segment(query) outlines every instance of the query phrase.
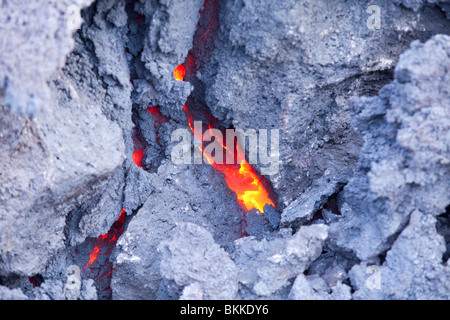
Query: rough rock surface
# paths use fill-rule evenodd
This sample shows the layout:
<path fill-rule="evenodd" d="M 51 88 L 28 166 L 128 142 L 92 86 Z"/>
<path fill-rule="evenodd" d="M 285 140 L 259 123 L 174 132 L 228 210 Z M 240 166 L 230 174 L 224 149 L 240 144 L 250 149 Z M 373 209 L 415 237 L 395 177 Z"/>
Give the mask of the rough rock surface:
<path fill-rule="evenodd" d="M 287 207 L 283 211 L 281 218 L 281 224 L 286 225 L 295 224 L 293 225 L 303 224 L 311 219 L 315 213 L 325 205 L 329 197 L 338 192 L 338 191 L 345 183 L 337 181 L 331 182 L 331 178 L 329 176 L 329 172 L 326 172 L 325 175 L 310 187 L 296 199 Z"/>
<path fill-rule="evenodd" d="M 358 265 L 352 268 L 350 274 L 357 290 L 353 295 L 353 299 L 402 299 L 435 300 L 439 299 L 448 300 L 450 296 L 450 264 L 443 262 L 442 257 L 446 249 L 443 238 L 436 232 L 436 219 L 431 215 L 416 210 L 411 215 L 409 224 L 401 233 L 387 254 L 385 263 L 379 268 L 379 286 L 371 286 L 366 272 L 367 268 L 365 264 Z"/>
<path fill-rule="evenodd" d="M 1 12 L 0 19 L 0 33 L 2 37 L 0 44 L 0 89 L 4 90 L 5 99 L 4 104 L 14 111 L 34 113 L 52 103 L 50 91 L 46 83 L 51 79 L 53 73 L 64 66 L 66 57 L 74 47 L 74 41 L 71 34 L 81 25 L 80 10 L 91 4 L 94 0 L 65 0 L 59 1 L 41 0 L 29 2 L 2 1 L 0 3 Z"/>
<path fill-rule="evenodd" d="M 2 106 L 0 122 L 1 152 L 0 164 L 1 168 L 0 181 L 0 273 L 13 272 L 26 275 L 31 275 L 43 271 L 48 259 L 64 246 L 64 229 L 67 215 L 85 198 L 93 194 L 102 187 L 102 181 L 108 178 L 124 161 L 124 147 L 121 129 L 102 114 L 99 105 L 74 88 L 71 82 L 62 75 L 59 79 L 55 79 L 52 85 L 56 106 L 47 106 L 47 112 L 39 114 L 34 118 L 24 115 L 13 114 L 6 108 Z M 60 91 L 53 86 L 67 87 L 68 92 Z M 109 228 L 109 221 L 104 227 Z"/>
<path fill-rule="evenodd" d="M 303 274 L 299 274 L 296 279 L 293 285 L 289 294 L 289 298 L 293 300 L 350 300 L 352 296 L 351 293 L 351 289 L 347 284 L 338 283 L 330 289 L 324 279 L 316 275 L 310 276 L 304 276 Z"/>
<path fill-rule="evenodd" d="M 390 1 L 378 1 L 381 18 L 381 29 L 368 29 L 367 21 L 371 15 L 365 11 L 373 3 L 369 1 L 270 1 L 235 0 L 221 3 L 220 30 L 215 42 L 216 47 L 202 75 L 202 80 L 206 87 L 206 101 L 216 117 L 241 129 L 280 128 L 280 168 L 278 174 L 269 177 L 279 197 L 279 204 L 284 207 L 289 205 L 310 186 L 326 175 L 331 180 L 323 179 L 318 189 L 326 189 L 336 181 L 348 179 L 357 164 L 361 145 L 361 138 L 351 125 L 350 109 L 347 102 L 351 96 L 375 95 L 382 86 L 391 81 L 392 71 L 400 54 L 407 49 L 411 41 L 418 39 L 425 41 L 435 33 L 450 33 L 448 22 L 438 8 L 431 7 L 419 15 Z"/>
<path fill-rule="evenodd" d="M 140 59 L 144 66 L 140 71 L 142 77 L 137 81 L 133 97 L 136 103 L 144 105 L 162 105 L 165 113 L 175 119 L 184 120 L 184 114 L 182 107 L 192 90 L 192 86 L 188 83 L 175 80 L 173 76 L 173 71 L 179 64 L 183 63 L 192 44 L 192 40 L 199 17 L 199 11 L 203 5 L 203 0 L 178 0 L 156 1 L 144 1 L 136 5 L 135 10 L 146 17 L 146 21 L 149 25 L 149 31 L 144 38 L 144 45 Z"/>
<path fill-rule="evenodd" d="M 242 215 L 233 195 L 226 187 L 222 179 L 216 175 L 212 168 L 204 166 L 192 168 L 175 166 L 170 162 L 166 161 L 160 167 L 157 173 L 150 174 L 152 187 L 154 191 L 149 195 L 144 204 L 130 222 L 125 232 L 117 244 L 114 255 L 114 270 L 112 282 L 113 298 L 118 299 L 155 299 L 160 293 L 163 298 L 170 298 L 158 288 L 165 285 L 160 270 L 161 254 L 157 249 L 161 242 L 169 236 L 172 229 L 184 222 L 194 223 L 204 228 L 213 235 L 215 241 L 220 245 L 229 248 L 234 240 L 242 236 L 241 231 Z M 194 251 L 199 249 L 195 246 L 189 246 L 190 250 Z M 198 177 L 207 177 L 205 180 Z"/>
<path fill-rule="evenodd" d="M 295 277 L 303 272 L 309 265 L 313 261 L 319 256 L 322 250 L 322 246 L 327 237 L 328 226 L 316 224 L 318 225 L 304 226 L 293 236 L 285 239 L 278 239 L 270 241 L 264 240 L 258 241 L 251 237 L 242 238 L 236 241 L 233 257 L 238 269 L 238 280 L 244 285 L 252 289 L 255 294 L 261 296 L 268 296 L 280 289 L 288 284 L 288 280 Z"/>
<path fill-rule="evenodd" d="M 446 0 L 392 0 L 395 4 L 400 4 L 415 11 L 417 11 L 423 7 L 427 5 L 433 5 L 435 4 L 442 8 L 442 10 L 448 14 L 449 12 L 450 1 Z"/>
<path fill-rule="evenodd" d="M 238 288 L 237 275 L 237 268 L 226 252 L 215 243 L 213 238 L 209 232 L 197 225 L 190 223 L 178 225 L 175 230 L 171 232 L 170 240 L 162 241 L 158 248 L 162 255 L 162 258 L 160 267 L 162 276 L 168 279 L 174 280 L 177 285 L 184 287 L 181 299 L 195 299 L 199 300 L 203 299 L 212 300 L 210 299 L 228 300 L 235 299 Z"/>
<path fill-rule="evenodd" d="M 419 210 L 423 213 L 436 216 L 444 212 L 446 207 L 450 202 L 450 179 L 450 142 L 448 132 L 450 132 L 450 93 L 448 85 L 450 78 L 450 36 L 438 35 L 423 44 L 419 42 L 412 43 L 411 48 L 401 56 L 395 70 L 395 80 L 381 90 L 379 96 L 370 98 L 359 98 L 354 100 L 355 124 L 362 132 L 365 140 L 360 159 L 359 171 L 344 189 L 345 201 L 342 210 L 343 218 L 330 226 L 330 236 L 337 246 L 353 251 L 361 259 L 374 259 L 391 245 L 396 236 L 408 223 L 410 215 L 414 210 Z"/>
<path fill-rule="evenodd" d="M 0 286 L 0 300 L 28 300 L 28 297 L 19 289 L 10 289 L 6 287 L 2 286 Z"/>
<path fill-rule="evenodd" d="M 298 1 L 240 0 L 220 1 L 219 21 L 205 13 L 202 0 L 78 0 L 19 2 L 0 0 L 0 233 L 0 297 L 8 299 L 213 299 L 221 297 L 243 299 L 449 299 L 449 186 L 450 142 L 449 43 L 450 25 L 448 0 L 379 0 L 381 29 L 369 29 L 367 9 L 374 1 Z M 276 192 L 278 208 L 266 206 L 264 216 L 252 210 L 245 215 L 220 174 L 208 165 L 175 165 L 170 161 L 173 130 L 189 127 L 182 105 L 196 89 L 222 126 L 246 129 L 280 129 L 280 164 L 278 173 L 268 177 Z M 173 69 L 185 60 L 196 36 L 209 38 L 214 45 L 205 50 L 193 83 L 174 80 Z M 105 256 L 105 247 L 97 248 L 124 209 L 127 214 L 116 249 Z M 81 287 L 67 292 L 68 266 L 81 268 Z M 369 270 L 380 270 L 380 290 L 368 286 Z M 102 290 L 86 266 L 90 259 L 103 282 Z M 146 106 L 156 106 L 166 117 L 163 124 Z M 138 149 L 143 152 L 142 168 L 133 156 Z M 217 26 L 217 34 L 198 27 Z M 83 25 L 78 31 L 80 15 L 76 8 L 82 8 Z"/>

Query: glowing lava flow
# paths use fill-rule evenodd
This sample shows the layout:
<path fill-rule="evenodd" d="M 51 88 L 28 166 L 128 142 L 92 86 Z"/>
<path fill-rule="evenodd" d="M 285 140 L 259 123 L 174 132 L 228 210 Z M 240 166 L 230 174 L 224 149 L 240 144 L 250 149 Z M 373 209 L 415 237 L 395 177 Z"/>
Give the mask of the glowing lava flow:
<path fill-rule="evenodd" d="M 186 70 L 184 66 L 184 65 L 181 64 L 173 70 L 174 76 L 175 79 L 179 81 L 184 81 L 184 78 L 186 74 Z"/>
<path fill-rule="evenodd" d="M 154 106 L 152 107 L 147 107 L 147 109 L 155 118 L 154 126 L 156 135 L 156 141 L 159 145 L 159 133 L 158 129 L 161 124 L 170 120 L 160 112 L 159 106 Z"/>
<path fill-rule="evenodd" d="M 222 137 L 213 135 L 211 130 L 210 135 L 216 139 L 222 145 L 224 154 L 223 159 L 226 159 L 226 153 L 231 153 L 234 160 L 233 164 L 221 163 L 216 163 L 209 153 L 204 152 L 203 141 L 202 136 L 198 136 L 197 132 L 195 132 L 193 123 L 194 119 L 191 108 L 185 105 L 183 108 L 187 115 L 190 128 L 196 139 L 203 143 L 199 147 L 209 164 L 224 174 L 226 183 L 230 189 L 236 193 L 239 204 L 248 211 L 252 209 L 256 209 L 263 213 L 266 204 L 276 207 L 263 183 L 263 179 L 258 174 L 255 170 L 245 159 L 245 154 L 237 145 L 235 150 L 227 149 L 226 144 Z M 212 129 L 212 124 L 209 122 L 207 131 Z M 243 159 L 239 164 L 237 159 Z"/>
<path fill-rule="evenodd" d="M 92 266 L 98 259 L 100 255 L 108 256 L 111 252 L 115 246 L 119 238 L 123 232 L 123 224 L 126 217 L 126 213 L 123 208 L 121 214 L 117 220 L 112 226 L 106 235 L 101 235 L 97 238 L 96 243 L 90 254 L 88 262 L 83 269 L 83 272 Z"/>
<path fill-rule="evenodd" d="M 139 167 L 140 167 L 144 166 L 142 165 L 143 155 L 144 149 L 140 149 L 140 150 L 135 151 L 132 155 L 133 162 Z"/>
<path fill-rule="evenodd" d="M 265 179 L 260 177 L 253 167 L 245 160 L 245 152 L 237 148 L 234 150 L 227 150 L 225 141 L 220 137 L 210 134 L 222 145 L 225 159 L 228 152 L 228 158 L 235 158 L 234 164 L 220 163 L 222 164 L 215 163 L 211 156 L 204 152 L 204 147 L 202 137 L 194 129 L 194 121 L 201 119 L 203 124 L 207 123 L 202 132 L 209 129 L 218 128 L 218 120 L 214 118 L 203 100 L 204 94 L 201 90 L 204 90 L 203 86 L 196 86 L 200 81 L 197 77 L 198 71 L 202 71 L 204 61 L 214 47 L 214 38 L 220 28 L 219 21 L 220 0 L 205 0 L 203 7 L 200 11 L 200 17 L 195 34 L 194 33 L 193 45 L 186 58 L 184 63 L 174 70 L 174 76 L 176 80 L 181 81 L 185 79 L 194 85 L 194 92 L 183 107 L 187 115 L 190 129 L 201 143 L 200 149 L 207 160 L 213 167 L 224 174 L 226 183 L 230 189 L 236 193 L 238 202 L 245 210 L 258 209 L 262 214 L 266 204 L 276 207 L 275 203 L 271 198 L 267 189 L 268 184 Z M 237 159 L 244 159 L 238 163 Z"/>

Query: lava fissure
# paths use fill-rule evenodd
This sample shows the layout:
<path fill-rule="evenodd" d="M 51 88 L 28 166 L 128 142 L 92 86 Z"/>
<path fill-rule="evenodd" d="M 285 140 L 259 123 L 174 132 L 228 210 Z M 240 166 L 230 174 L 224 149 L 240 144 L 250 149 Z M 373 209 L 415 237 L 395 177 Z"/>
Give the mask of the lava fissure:
<path fill-rule="evenodd" d="M 99 236 L 100 237 L 88 239 L 85 244 L 83 244 L 92 248 L 89 255 L 89 259 L 81 270 L 83 277 L 93 279 L 100 299 L 111 299 L 112 295 L 110 286 L 113 269 L 112 263 L 109 258 L 125 228 L 125 223 L 127 219 L 127 215 L 126 210 L 122 209 L 120 216 L 113 224 L 108 232 Z M 75 250 L 76 255 L 78 250 Z"/>
<path fill-rule="evenodd" d="M 83 276 L 94 280 L 99 297 L 103 299 L 111 299 L 112 295 L 110 283 L 111 283 L 113 268 L 109 258 L 125 228 L 127 223 L 140 208 L 128 216 L 124 208 L 122 210 L 120 216 L 113 224 L 108 232 L 96 238 L 91 238 L 83 244 L 90 247 L 89 259 L 82 269 Z M 135 125 L 132 136 L 133 149 L 132 158 L 133 162 L 139 167 L 146 169 L 144 165 L 144 151 L 150 146 L 139 130 L 136 117 L 140 116 L 133 111 L 133 115 L 132 120 Z M 143 33 L 146 28 L 141 28 L 146 18 L 133 10 L 133 7 L 136 1 L 131 1 L 127 6 L 129 25 L 132 26 L 128 35 L 129 39 L 134 38 L 135 41 L 129 41 L 129 44 L 143 43 Z M 134 80 L 140 78 L 139 73 L 134 64 L 139 60 L 143 49 L 142 44 L 140 47 L 132 46 L 125 48 L 126 53 L 130 56 L 129 62 L 130 72 L 130 82 L 134 86 Z M 159 144 L 159 129 L 161 125 L 169 120 L 160 111 L 158 106 L 147 107 L 148 111 L 154 119 L 154 126 L 156 137 L 156 144 Z M 76 248 L 74 254 L 78 254 Z"/>
<path fill-rule="evenodd" d="M 143 162 L 145 149 L 150 146 L 148 144 L 142 136 L 136 126 L 132 137 L 133 147 L 133 151 L 132 158 L 134 163 L 139 167 L 146 169 Z M 155 131 L 156 139 L 155 141 L 158 146 L 160 145 L 160 141 L 159 132 L 161 125 L 170 120 L 160 112 L 160 106 L 153 106 L 151 107 L 147 107 L 148 112 L 150 113 L 154 120 L 154 124 L 153 126 Z"/>
<path fill-rule="evenodd" d="M 212 114 L 205 101 L 204 85 L 197 77 L 197 73 L 202 70 L 204 61 L 214 48 L 214 39 L 219 29 L 219 0 L 205 0 L 203 8 L 200 12 L 200 17 L 194 37 L 192 49 L 188 53 L 184 63 L 174 70 L 174 79 L 181 81 L 188 80 L 195 88 L 183 107 L 187 117 L 189 126 L 194 135 L 201 143 L 199 147 L 209 164 L 222 173 L 229 189 L 236 193 L 237 201 L 246 212 L 254 208 L 264 214 L 264 205 L 270 205 L 276 208 L 276 202 L 272 199 L 274 194 L 267 179 L 261 177 L 245 158 L 245 150 L 240 150 L 234 136 L 233 150 L 227 149 L 226 139 L 225 128 L 219 128 L 219 121 Z M 209 130 L 208 136 L 221 144 L 225 158 L 234 159 L 233 163 L 216 163 L 205 150 L 206 146 L 202 138 L 194 130 L 194 121 L 201 121 L 203 126 L 201 134 Z M 215 135 L 213 128 L 221 131 L 222 135 Z"/>

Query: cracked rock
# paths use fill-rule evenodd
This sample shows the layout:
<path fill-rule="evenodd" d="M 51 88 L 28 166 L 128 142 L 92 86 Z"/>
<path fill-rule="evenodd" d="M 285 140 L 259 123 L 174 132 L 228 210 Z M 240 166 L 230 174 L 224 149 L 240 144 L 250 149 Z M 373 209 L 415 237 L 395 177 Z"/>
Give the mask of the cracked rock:
<path fill-rule="evenodd" d="M 197 225 L 189 223 L 179 225 L 172 233 L 169 240 L 161 242 L 159 249 L 162 255 L 161 266 L 161 273 L 163 277 L 174 280 L 180 286 L 185 286 L 181 299 L 204 299 L 208 300 L 215 299 L 226 300 L 235 299 L 238 288 L 237 277 L 237 270 L 235 265 L 226 252 L 215 243 L 213 238 L 209 232 Z"/>
<path fill-rule="evenodd" d="M 74 41 L 71 34 L 79 28 L 81 23 L 80 10 L 91 4 L 94 0 L 63 0 L 59 1 L 37 0 L 38 1 L 24 2 L 1 1 L 0 6 L 2 14 L 0 14 L 0 33 L 2 37 L 0 44 L 0 88 L 4 91 L 5 99 L 4 103 L 14 112 L 25 112 L 33 114 L 42 109 L 48 104 L 52 103 L 50 90 L 47 83 L 55 72 L 64 66 L 66 56 L 74 47 Z"/>
<path fill-rule="evenodd" d="M 345 204 L 342 209 L 343 218 L 330 225 L 330 237 L 335 245 L 344 249 L 354 251 L 360 259 L 375 259 L 378 254 L 389 248 L 391 238 L 405 227 L 414 209 L 435 216 L 443 213 L 450 202 L 450 179 L 450 142 L 448 133 L 450 129 L 450 92 L 447 87 L 450 80 L 450 36 L 438 35 L 424 43 L 413 42 L 410 49 L 402 54 L 395 70 L 395 80 L 380 91 L 379 96 L 369 98 L 365 97 L 354 99 L 353 104 L 355 116 L 355 125 L 362 131 L 365 141 L 360 157 L 359 171 L 344 189 Z"/>
<path fill-rule="evenodd" d="M 270 241 L 264 240 L 258 241 L 251 237 L 244 238 L 240 239 L 235 242 L 235 251 L 233 258 L 238 268 L 238 280 L 244 285 L 252 289 L 255 294 L 262 296 L 268 296 L 280 289 L 288 284 L 288 280 L 297 276 L 305 270 L 321 253 L 323 244 L 327 237 L 328 227 L 324 225 L 318 225 L 306 226 L 301 227 L 295 235 L 286 239 L 277 239 Z"/>
<path fill-rule="evenodd" d="M 356 265 L 350 272 L 351 278 L 357 289 L 353 295 L 354 299 L 385 299 L 446 300 L 450 299 L 450 265 L 442 263 L 442 257 L 446 249 L 443 237 L 436 232 L 436 219 L 432 215 L 428 215 L 417 210 L 412 213 L 410 223 L 401 233 L 387 254 L 385 263 L 379 267 L 376 275 L 371 275 L 367 270 L 367 263 Z M 379 286 L 369 278 L 379 277 Z"/>
<path fill-rule="evenodd" d="M 310 276 L 304 276 L 303 274 L 299 274 L 296 279 L 289 294 L 289 298 L 295 300 L 350 300 L 352 296 L 351 293 L 351 288 L 345 284 L 339 282 L 334 286 L 330 288 L 322 278 L 316 275 Z"/>
<path fill-rule="evenodd" d="M 61 75 L 56 81 L 60 87 L 64 87 L 75 94 L 76 98 L 69 99 L 66 92 L 57 90 L 52 83 L 51 87 L 59 104 L 54 106 L 48 106 L 47 111 L 33 118 L 26 115 L 13 114 L 6 107 L 1 107 L 0 128 L 0 164 L 2 171 L 0 178 L 0 273 L 13 272 L 24 275 L 32 275 L 43 271 L 49 259 L 64 246 L 64 229 L 67 215 L 81 203 L 89 199 L 104 186 L 103 182 L 109 178 L 123 162 L 125 157 L 122 132 L 118 125 L 108 120 L 102 113 L 98 105 L 88 97 L 76 90 L 70 81 Z"/>

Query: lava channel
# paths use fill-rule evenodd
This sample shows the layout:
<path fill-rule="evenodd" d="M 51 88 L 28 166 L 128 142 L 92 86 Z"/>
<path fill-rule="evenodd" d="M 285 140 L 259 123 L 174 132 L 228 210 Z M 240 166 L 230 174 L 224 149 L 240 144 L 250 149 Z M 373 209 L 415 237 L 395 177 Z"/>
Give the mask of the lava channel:
<path fill-rule="evenodd" d="M 93 244 L 95 244 L 89 256 L 89 260 L 85 266 L 81 270 L 86 277 L 94 280 L 100 297 L 111 298 L 111 290 L 110 285 L 113 269 L 112 264 L 109 260 L 109 256 L 115 247 L 119 238 L 122 234 L 124 230 L 124 224 L 126 216 L 126 211 L 122 209 L 120 216 L 113 224 L 107 234 L 101 235 L 97 238 L 93 240 Z"/>
<path fill-rule="evenodd" d="M 200 9 L 200 17 L 194 37 L 193 46 L 189 52 L 183 64 L 174 69 L 174 78 L 179 81 L 189 81 L 194 86 L 194 90 L 183 108 L 186 112 L 190 129 L 194 134 L 195 138 L 201 142 L 200 149 L 210 165 L 223 174 L 228 187 L 236 193 L 238 203 L 247 211 L 255 209 L 264 214 L 264 206 L 269 205 L 276 207 L 275 201 L 271 197 L 268 190 L 271 189 L 270 183 L 264 178 L 258 175 L 256 171 L 245 159 L 245 150 L 241 150 L 237 147 L 233 150 L 227 150 L 225 141 L 220 137 L 212 135 L 212 129 L 218 129 L 218 121 L 211 113 L 204 100 L 204 87 L 197 78 L 198 71 L 202 71 L 203 63 L 214 47 L 214 39 L 219 29 L 219 0 L 205 0 L 202 11 Z M 227 153 L 234 153 L 230 155 L 236 160 L 231 164 L 225 163 L 215 163 L 209 154 L 203 151 L 205 147 L 201 136 L 196 135 L 194 128 L 194 121 L 201 119 L 203 124 L 202 133 L 206 130 L 210 130 L 209 135 L 221 143 L 225 155 L 223 159 L 227 158 Z M 234 145 L 238 146 L 235 140 Z M 244 159 L 238 162 L 237 159 Z"/>

